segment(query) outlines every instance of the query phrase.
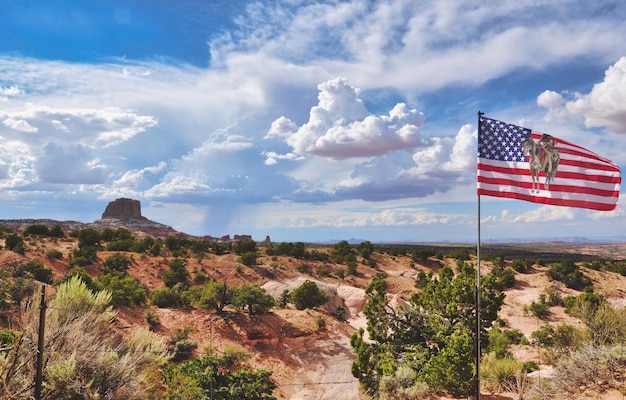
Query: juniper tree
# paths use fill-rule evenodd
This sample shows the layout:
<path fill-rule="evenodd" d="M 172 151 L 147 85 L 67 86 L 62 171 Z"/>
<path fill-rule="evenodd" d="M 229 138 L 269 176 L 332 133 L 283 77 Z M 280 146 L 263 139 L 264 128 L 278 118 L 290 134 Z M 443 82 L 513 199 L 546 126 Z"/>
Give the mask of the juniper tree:
<path fill-rule="evenodd" d="M 376 276 L 366 289 L 369 298 L 364 310 L 367 321 L 368 339 L 363 328 L 353 334 L 350 341 L 356 356 L 351 372 L 360 382 L 363 390 L 373 396 L 378 395 L 382 379 L 394 375 L 400 366 L 407 366 L 415 370 L 416 386 L 425 383 L 433 389 L 450 391 L 455 394 L 466 395 L 472 391 L 474 378 L 476 318 L 475 314 L 476 282 L 476 271 L 472 266 L 464 263 L 456 276 L 450 267 L 444 267 L 439 271 L 439 275 L 428 282 L 420 282 L 422 291 L 411 296 L 406 304 L 392 305 L 388 302 L 384 277 Z M 502 291 L 494 278 L 486 275 L 481 288 L 481 336 L 486 345 L 486 331 L 496 319 L 504 299 Z"/>

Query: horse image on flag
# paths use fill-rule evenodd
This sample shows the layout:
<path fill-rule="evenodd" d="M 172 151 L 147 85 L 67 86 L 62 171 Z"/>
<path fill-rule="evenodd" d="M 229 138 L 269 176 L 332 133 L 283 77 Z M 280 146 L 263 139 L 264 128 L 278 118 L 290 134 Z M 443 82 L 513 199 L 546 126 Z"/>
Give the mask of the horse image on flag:
<path fill-rule="evenodd" d="M 552 136 L 544 134 L 537 143 L 529 136 L 522 144 L 524 154 L 530 158 L 528 160 L 532 181 L 531 193 L 540 191 L 540 183 L 539 178 L 542 171 L 545 175 L 545 189 L 549 190 L 550 184 L 556 175 L 560 158 L 556 142 Z"/>

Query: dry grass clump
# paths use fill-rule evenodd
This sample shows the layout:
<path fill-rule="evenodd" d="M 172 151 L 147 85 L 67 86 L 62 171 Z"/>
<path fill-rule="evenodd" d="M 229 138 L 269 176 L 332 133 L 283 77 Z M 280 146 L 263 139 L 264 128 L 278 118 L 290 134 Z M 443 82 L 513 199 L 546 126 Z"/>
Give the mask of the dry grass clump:
<path fill-rule="evenodd" d="M 564 394 L 570 397 L 580 392 L 590 389 L 597 392 L 603 392 L 610 388 L 619 388 L 622 384 L 615 379 L 617 375 L 623 372 L 626 358 L 615 353 L 611 347 L 599 347 L 589 344 L 561 358 L 555 367 L 555 374 L 551 384 L 556 392 Z"/>
<path fill-rule="evenodd" d="M 105 291 L 93 293 L 77 276 L 59 286 L 55 297 L 49 302 L 46 312 L 43 368 L 46 373 L 43 389 L 44 398 L 73 399 L 82 398 L 133 399 L 145 398 L 147 393 L 158 391 L 160 383 L 151 373 L 156 367 L 164 364 L 168 359 L 165 342 L 147 331 L 139 331 L 126 341 L 112 328 L 115 314 L 109 306 L 111 295 Z M 31 399 L 35 360 L 38 346 L 39 308 L 38 299 L 33 299 L 30 308 L 32 312 L 26 313 L 20 330 L 21 334 L 11 350 L 0 354 L 0 399 Z"/>

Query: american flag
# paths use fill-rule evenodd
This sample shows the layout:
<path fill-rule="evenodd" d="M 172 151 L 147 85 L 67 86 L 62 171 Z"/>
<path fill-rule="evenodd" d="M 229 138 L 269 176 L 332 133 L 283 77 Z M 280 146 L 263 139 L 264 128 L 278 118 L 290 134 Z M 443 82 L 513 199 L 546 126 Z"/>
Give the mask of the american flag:
<path fill-rule="evenodd" d="M 524 154 L 523 141 L 530 137 L 537 143 L 545 135 L 526 128 L 484 117 L 481 113 L 479 119 L 478 142 L 477 195 L 484 195 L 517 199 L 546 204 L 608 211 L 616 209 L 620 189 L 621 177 L 620 167 L 615 163 L 584 148 L 554 137 L 554 143 L 560 157 L 557 170 L 548 188 L 545 184 L 545 171 L 539 174 L 539 187 L 534 190 L 530 168 L 529 157 Z"/>

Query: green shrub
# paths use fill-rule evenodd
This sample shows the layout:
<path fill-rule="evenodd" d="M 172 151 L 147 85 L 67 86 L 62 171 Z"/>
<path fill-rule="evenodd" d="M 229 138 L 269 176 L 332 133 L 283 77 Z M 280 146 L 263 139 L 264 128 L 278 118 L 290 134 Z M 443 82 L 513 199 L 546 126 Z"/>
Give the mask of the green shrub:
<path fill-rule="evenodd" d="M 86 265 L 89 265 L 97 260 L 97 248 L 94 246 L 83 245 L 73 251 L 73 256 L 76 258 L 82 258 L 88 261 L 90 263 Z"/>
<path fill-rule="evenodd" d="M 626 262 L 622 261 L 617 261 L 609 264 L 606 268 L 607 271 L 611 272 L 615 272 L 621 274 L 622 276 L 626 276 Z"/>
<path fill-rule="evenodd" d="M 129 238 L 131 239 L 120 239 L 110 242 L 106 244 L 105 249 L 108 251 L 131 251 L 136 242 L 133 238 Z"/>
<path fill-rule="evenodd" d="M 250 315 L 254 315 L 268 312 L 275 304 L 274 298 L 263 288 L 257 285 L 245 284 L 233 293 L 232 304 L 241 309 L 247 309 L 249 314 Z"/>
<path fill-rule="evenodd" d="M 48 236 L 50 235 L 50 231 L 48 227 L 42 224 L 35 224 L 27 227 L 24 231 L 24 235 L 35 235 Z"/>
<path fill-rule="evenodd" d="M 331 275 L 331 271 L 325 268 L 321 268 L 317 270 L 317 275 L 321 277 L 330 277 Z"/>
<path fill-rule="evenodd" d="M 573 260 L 565 260 L 560 263 L 553 265 L 546 271 L 546 275 L 551 279 L 563 282 L 568 287 L 577 290 L 586 290 L 592 288 L 592 283 L 590 279 L 585 277 Z"/>
<path fill-rule="evenodd" d="M 227 359 L 210 356 L 203 356 L 171 366 L 163 371 L 164 382 L 167 388 L 164 394 L 164 399 L 207 399 L 211 398 L 217 400 L 246 400 L 253 399 L 276 400 L 272 393 L 276 385 L 270 378 L 272 372 L 264 369 L 252 370 L 244 365 L 238 365 L 231 368 Z"/>
<path fill-rule="evenodd" d="M 576 316 L 580 316 L 580 312 L 584 309 L 594 313 L 596 309 L 606 302 L 603 296 L 598 294 L 592 293 L 583 293 L 577 296 L 566 296 L 563 300 L 563 302 L 567 312 L 571 314 Z"/>
<path fill-rule="evenodd" d="M 151 303 L 157 307 L 161 308 L 180 307 L 185 305 L 182 294 L 178 291 L 171 288 L 167 288 L 163 289 L 157 289 L 153 290 L 150 294 Z"/>
<path fill-rule="evenodd" d="M 498 358 L 495 354 L 491 353 L 482 358 L 480 372 L 482 383 L 487 390 L 493 393 L 507 392 L 514 388 L 516 384 L 516 378 L 523 370 L 523 364 L 520 362 L 510 357 Z"/>
<path fill-rule="evenodd" d="M 107 270 L 125 272 L 132 263 L 133 261 L 131 257 L 128 257 L 122 254 L 116 254 L 106 258 L 103 263 L 103 264 Z"/>
<path fill-rule="evenodd" d="M 13 233 L 13 234 L 8 235 L 5 240 L 5 245 L 6 249 L 13 251 L 19 254 L 24 254 L 25 252 L 25 245 L 22 238 L 17 235 Z"/>
<path fill-rule="evenodd" d="M 70 270 L 71 271 L 56 284 L 58 285 L 67 282 L 76 276 L 81 279 L 84 284 L 92 291 L 96 291 L 96 287 L 93 282 L 93 280 L 89 274 L 81 267 L 75 267 Z"/>
<path fill-rule="evenodd" d="M 307 279 L 303 284 L 296 288 L 291 293 L 291 301 L 299 311 L 309 308 L 313 308 L 325 304 L 329 298 L 328 294 L 321 289 L 313 282 Z"/>
<path fill-rule="evenodd" d="M 532 301 L 530 305 L 528 306 L 528 310 L 536 317 L 540 319 L 544 319 L 548 317 L 550 314 L 550 308 L 549 304 L 544 301 L 541 300 L 537 302 L 533 301 Z"/>
<path fill-rule="evenodd" d="M 13 274 L 14 277 L 32 278 L 39 281 L 47 283 L 52 283 L 52 269 L 45 268 L 44 264 L 36 260 L 32 260 L 25 263 L 18 265 L 15 270 Z"/>
<path fill-rule="evenodd" d="M 186 267 L 186 264 L 184 260 L 179 258 L 175 258 L 169 262 L 169 269 L 163 272 L 162 277 L 163 281 L 166 286 L 170 288 L 180 283 L 188 286 L 189 272 Z"/>
<path fill-rule="evenodd" d="M 528 271 L 533 264 L 533 262 L 529 260 L 524 260 L 514 259 L 516 260 L 512 260 L 511 265 L 512 268 L 516 271 L 520 273 L 524 273 Z"/>
<path fill-rule="evenodd" d="M 174 334 L 168 342 L 168 352 L 172 357 L 172 361 L 180 361 L 188 359 L 193 355 L 193 351 L 197 348 L 197 343 L 194 341 L 188 338 L 189 333 L 192 329 L 188 327 L 181 329 L 177 329 L 176 334 Z"/>
<path fill-rule="evenodd" d="M 239 261 L 243 264 L 247 266 L 252 266 L 256 265 L 257 261 L 257 253 L 255 252 L 246 252 L 240 255 Z"/>
<path fill-rule="evenodd" d="M 17 334 L 12 330 L 2 330 L 4 331 L 0 331 L 0 347 L 4 348 L 12 346 L 15 342 L 17 338 Z"/>
<path fill-rule="evenodd" d="M 146 311 L 146 321 L 148 324 L 150 328 L 150 330 L 155 330 L 159 325 L 160 327 L 160 321 L 158 315 L 154 310 L 150 309 Z"/>
<path fill-rule="evenodd" d="M 356 276 L 358 275 L 357 265 L 356 261 L 352 260 L 348 261 L 347 260 L 346 266 L 347 264 L 347 272 L 349 275 Z"/>
<path fill-rule="evenodd" d="M 146 297 L 147 289 L 136 278 L 129 276 L 124 273 L 119 271 L 111 270 L 111 271 L 98 276 L 94 281 L 95 286 L 100 290 L 108 290 L 111 294 L 111 304 L 115 306 L 124 305 L 129 306 L 136 305 L 138 306 L 146 303 Z"/>
<path fill-rule="evenodd" d="M 324 330 L 326 327 L 326 322 L 323 316 L 319 315 L 316 321 L 317 329 L 320 330 Z"/>
<path fill-rule="evenodd" d="M 304 274 L 304 273 L 309 274 L 310 274 L 311 270 L 311 268 L 309 264 L 307 263 L 300 263 L 296 268 L 297 271 Z"/>
<path fill-rule="evenodd" d="M 82 267 L 93 264 L 93 262 L 85 257 L 81 256 L 77 256 L 79 257 L 74 257 L 69 260 L 69 265 L 73 267 Z"/>
<path fill-rule="evenodd" d="M 563 306 L 564 302 L 562 298 L 560 293 L 556 287 L 552 286 L 547 288 L 544 291 L 546 298 L 546 303 L 551 306 Z"/>
<path fill-rule="evenodd" d="M 341 321 L 345 321 L 346 319 L 346 310 L 343 306 L 339 306 L 332 314 L 334 317 Z"/>
<path fill-rule="evenodd" d="M 488 344 L 485 350 L 490 353 L 494 353 L 499 358 L 503 358 L 512 355 L 509 351 L 509 347 L 514 344 L 519 344 L 527 341 L 523 333 L 519 329 L 507 330 L 502 330 L 495 328 L 490 329 L 487 336 L 488 338 Z"/>
<path fill-rule="evenodd" d="M 58 259 L 62 259 L 63 255 L 62 252 L 57 249 L 50 249 L 46 251 L 46 257 L 50 260 Z"/>
<path fill-rule="evenodd" d="M 555 342 L 555 329 L 550 325 L 543 325 L 540 329 L 536 331 L 531 333 L 531 338 L 539 345 L 545 347 L 550 347 L 554 346 Z"/>

